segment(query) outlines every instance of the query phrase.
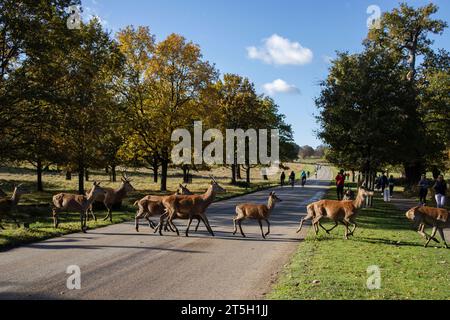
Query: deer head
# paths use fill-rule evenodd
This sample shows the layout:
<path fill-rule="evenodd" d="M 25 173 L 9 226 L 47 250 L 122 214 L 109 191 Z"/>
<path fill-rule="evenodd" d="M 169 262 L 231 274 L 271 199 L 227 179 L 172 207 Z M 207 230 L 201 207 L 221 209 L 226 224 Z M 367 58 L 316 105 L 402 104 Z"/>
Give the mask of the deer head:
<path fill-rule="evenodd" d="M 126 173 L 123 173 L 121 179 L 122 183 L 121 187 L 125 189 L 127 193 L 128 192 L 135 192 L 136 190 L 131 184 L 131 179 L 129 179 Z"/>
<path fill-rule="evenodd" d="M 97 195 L 104 194 L 107 192 L 102 188 L 100 186 L 101 182 L 93 182 L 93 187 L 92 187 L 90 195 L 95 197 Z"/>
<path fill-rule="evenodd" d="M 272 202 L 273 203 L 278 203 L 283 201 L 279 198 L 278 197 L 275 192 L 271 192 L 270 195 L 270 199 Z"/>
<path fill-rule="evenodd" d="M 215 193 L 226 193 L 226 189 L 225 189 L 219 185 L 215 178 L 212 175 L 210 176 L 212 180 L 211 183 L 212 191 Z"/>
<path fill-rule="evenodd" d="M 190 195 L 194 194 L 186 187 L 189 185 L 183 186 L 181 183 L 179 186 L 179 190 L 178 188 L 177 193 L 179 195 Z"/>

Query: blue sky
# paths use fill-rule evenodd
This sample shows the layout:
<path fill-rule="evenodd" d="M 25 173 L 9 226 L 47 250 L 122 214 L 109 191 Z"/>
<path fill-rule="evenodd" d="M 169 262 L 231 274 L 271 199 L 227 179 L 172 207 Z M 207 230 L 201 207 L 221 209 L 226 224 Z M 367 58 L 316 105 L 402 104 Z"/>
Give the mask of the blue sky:
<path fill-rule="evenodd" d="M 313 100 L 320 94 L 319 81 L 326 78 L 329 65 L 329 59 L 335 56 L 335 50 L 357 52 L 361 50 L 361 43 L 368 31 L 367 21 L 370 16 L 367 12 L 369 6 L 376 5 L 383 11 L 388 11 L 398 5 L 397 1 L 385 0 L 203 0 L 83 0 L 83 7 L 86 15 L 97 15 L 102 19 L 106 28 L 113 33 L 128 25 L 144 25 L 149 27 L 160 41 L 171 33 L 178 33 L 201 46 L 205 59 L 215 63 L 221 73 L 235 73 L 248 77 L 254 82 L 258 92 L 272 95 L 295 132 L 295 139 L 298 144 L 316 146 L 322 143 L 316 138 L 315 131 L 319 128 L 313 116 L 318 113 Z M 439 6 L 441 11 L 435 16 L 450 23 L 450 0 L 410 0 L 410 5 L 419 6 L 432 2 Z M 450 28 L 442 36 L 437 38 L 435 46 L 450 49 Z"/>

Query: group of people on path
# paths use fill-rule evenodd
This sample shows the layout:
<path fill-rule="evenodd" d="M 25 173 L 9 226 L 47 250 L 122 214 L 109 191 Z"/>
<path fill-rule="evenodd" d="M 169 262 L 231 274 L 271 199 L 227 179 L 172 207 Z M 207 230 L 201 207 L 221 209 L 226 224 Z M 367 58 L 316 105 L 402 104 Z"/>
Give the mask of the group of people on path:
<path fill-rule="evenodd" d="M 305 186 L 307 179 L 311 178 L 310 177 L 310 172 L 308 171 L 303 170 L 300 175 L 301 179 L 302 186 Z M 295 186 L 296 178 L 296 173 L 293 171 L 292 171 L 289 176 L 289 184 L 293 187 Z M 285 172 L 282 172 L 280 179 L 281 186 L 285 186 L 286 176 Z"/>
<path fill-rule="evenodd" d="M 438 208 L 444 208 L 446 203 L 447 185 L 443 175 L 439 175 L 433 187 L 435 193 L 435 197 L 436 203 Z M 421 178 L 421 179 L 418 185 L 419 187 L 419 200 L 421 206 L 426 206 L 429 189 L 431 185 L 425 174 Z"/>

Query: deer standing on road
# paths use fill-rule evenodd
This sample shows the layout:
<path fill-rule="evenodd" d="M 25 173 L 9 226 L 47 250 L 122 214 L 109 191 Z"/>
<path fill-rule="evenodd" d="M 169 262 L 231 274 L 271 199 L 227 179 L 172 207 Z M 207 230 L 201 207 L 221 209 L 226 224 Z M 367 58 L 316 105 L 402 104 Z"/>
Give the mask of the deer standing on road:
<path fill-rule="evenodd" d="M 54 227 L 58 228 L 59 223 L 58 216 L 59 213 L 64 211 L 68 212 L 69 211 L 79 212 L 80 216 L 81 230 L 86 234 L 87 224 L 87 211 L 90 207 L 98 195 L 105 194 L 105 190 L 100 187 L 100 183 L 94 182 L 93 186 L 87 195 L 79 195 L 63 193 L 53 196 L 53 213 Z"/>
<path fill-rule="evenodd" d="M 355 201 L 322 200 L 311 204 L 307 207 L 307 216 L 301 220 L 300 226 L 297 232 L 298 234 L 301 230 L 305 221 L 313 220 L 313 227 L 317 236 L 319 232 L 319 226 L 329 234 L 333 230 L 337 227 L 340 221 L 346 227 L 345 237 L 348 241 L 350 235 L 353 235 L 357 227 L 355 220 L 359 211 L 363 206 L 367 197 L 373 196 L 374 192 L 365 189 L 360 187 Z M 328 230 L 322 226 L 321 221 L 324 217 L 335 222 L 335 226 L 329 230 Z M 353 224 L 353 229 L 349 233 L 349 226 Z"/>
<path fill-rule="evenodd" d="M 131 180 L 124 174 L 121 180 L 121 186 L 117 189 L 107 188 L 103 188 L 106 192 L 103 194 L 98 194 L 95 198 L 94 202 L 103 202 L 108 212 L 106 216 L 103 220 L 105 221 L 109 219 L 112 223 L 112 211 L 114 205 L 120 203 L 127 197 L 128 193 L 136 191 L 134 187 L 131 184 Z M 88 212 L 88 216 L 91 214 L 95 221 L 98 221 L 93 211 L 93 206 L 91 205 Z"/>
<path fill-rule="evenodd" d="M 17 227 L 21 228 L 20 227 L 20 225 L 17 221 L 15 216 L 13 212 L 17 210 L 17 206 L 19 202 L 22 195 L 29 193 L 23 188 L 23 184 L 20 184 L 14 188 L 14 190 L 13 194 L 11 198 L 4 198 L 0 199 L 0 229 L 4 230 L 4 228 L 1 224 L 1 220 L 4 218 L 10 218 L 16 223 Z"/>
<path fill-rule="evenodd" d="M 236 207 L 236 216 L 233 220 L 234 226 L 234 231 L 233 235 L 237 234 L 237 224 L 239 225 L 240 231 L 243 237 L 246 237 L 242 229 L 242 221 L 248 219 L 252 219 L 257 220 L 260 226 L 262 237 L 265 239 L 270 233 L 270 224 L 269 219 L 275 207 L 276 203 L 282 202 L 283 201 L 276 196 L 275 192 L 271 192 L 269 198 L 267 205 L 249 204 L 243 204 Z M 268 226 L 268 233 L 264 234 L 262 221 L 266 222 Z"/>
<path fill-rule="evenodd" d="M 416 226 L 419 225 L 418 233 L 427 240 L 425 247 L 427 247 L 432 240 L 438 243 L 440 242 L 435 238 L 438 231 L 442 239 L 446 248 L 448 248 L 443 230 L 445 228 L 450 228 L 450 224 L 449 213 L 446 209 L 438 208 L 433 208 L 424 206 L 420 206 L 410 209 L 406 214 L 407 218 L 412 221 L 416 223 Z M 426 225 L 432 227 L 433 229 L 431 236 L 430 236 L 425 233 L 425 229 Z"/>
<path fill-rule="evenodd" d="M 165 213 L 165 208 L 162 202 L 164 197 L 151 195 L 145 197 L 142 199 L 135 202 L 133 205 L 139 207 L 135 219 L 135 227 L 137 232 L 139 232 L 139 219 L 145 219 L 148 221 L 150 228 L 155 229 L 156 225 L 150 220 L 150 217 L 157 216 L 159 217 Z M 194 195 L 187 187 L 180 184 L 179 187 L 180 187 L 174 195 Z M 165 231 L 169 230 L 168 229 L 168 224 L 165 225 Z"/>
<path fill-rule="evenodd" d="M 214 237 L 214 233 L 209 223 L 206 213 L 207 208 L 213 203 L 218 193 L 224 193 L 227 191 L 220 186 L 214 177 L 210 177 L 212 178 L 211 184 L 206 192 L 202 195 L 177 195 L 165 197 L 163 199 L 163 204 L 166 210 L 165 214 L 160 217 L 160 223 L 157 228 L 161 235 L 161 231 L 165 218 L 167 218 L 169 224 L 179 236 L 179 231 L 172 221 L 175 219 L 180 219 L 189 220 L 185 234 L 189 237 L 189 230 L 192 223 L 193 219 L 201 219 L 210 233 Z"/>

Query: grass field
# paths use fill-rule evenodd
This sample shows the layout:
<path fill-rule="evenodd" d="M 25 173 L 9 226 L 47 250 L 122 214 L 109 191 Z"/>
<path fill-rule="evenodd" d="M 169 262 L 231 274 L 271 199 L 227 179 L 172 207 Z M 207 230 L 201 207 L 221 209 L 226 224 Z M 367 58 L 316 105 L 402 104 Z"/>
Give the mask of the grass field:
<path fill-rule="evenodd" d="M 341 300 L 348 299 L 450 299 L 450 250 L 438 247 L 423 248 L 424 241 L 412 228 L 411 224 L 406 220 L 405 213 L 396 209 L 390 204 L 385 203 L 380 199 L 376 199 L 374 208 L 364 209 L 358 219 L 359 228 L 349 242 L 343 239 L 344 232 L 343 225 L 333 231 L 331 236 L 321 232 L 317 240 L 311 229 L 307 238 L 300 246 L 291 263 L 287 266 L 269 298 L 274 299 L 316 300 L 321 299 Z M 368 266 L 378 266 L 381 272 L 381 290 L 370 290 L 366 287 L 369 276 L 367 272 Z M 335 198 L 335 190 L 331 189 L 328 195 L 329 200 Z"/>
<path fill-rule="evenodd" d="M 59 228 L 54 230 L 50 204 L 53 195 L 62 192 L 76 193 L 78 182 L 76 175 L 71 181 L 65 180 L 65 173 L 48 172 L 43 175 L 45 192 L 34 192 L 36 176 L 33 170 L 28 167 L 2 167 L 0 171 L 0 188 L 11 195 L 14 184 L 23 183 L 33 192 L 23 197 L 19 205 L 17 216 L 22 224 L 25 222 L 30 224 L 28 229 L 18 228 L 9 221 L 3 221 L 2 225 L 8 228 L 4 231 L 0 231 L 0 250 L 10 248 L 22 244 L 34 242 L 80 231 L 79 214 L 75 213 L 64 214 L 60 216 L 61 223 Z M 222 186 L 226 189 L 227 193 L 218 196 L 218 201 L 278 185 L 279 176 L 270 177 L 270 181 L 264 181 L 258 169 L 252 170 L 252 187 L 246 188 L 230 184 L 230 170 L 225 168 L 217 168 L 210 171 L 193 172 L 193 183 L 187 187 L 194 193 L 204 193 L 210 182 L 209 174 L 213 174 Z M 131 205 L 137 200 L 148 194 L 159 194 L 159 184 L 153 183 L 153 178 L 147 170 L 127 170 L 128 175 L 131 179 L 133 185 L 137 191 L 133 193 L 124 201 L 122 209 L 113 213 L 113 223 L 119 223 L 133 220 L 135 215 L 135 208 Z M 121 182 L 111 183 L 107 174 L 99 171 L 90 172 L 90 181 L 97 181 L 102 182 L 102 186 L 117 188 Z M 169 193 L 175 192 L 182 181 L 182 176 L 179 170 L 170 170 L 168 182 Z M 111 225 L 101 220 L 106 215 L 106 211 L 96 211 L 98 222 L 88 222 L 88 228 L 91 229 Z M 300 170 L 309 170 L 308 165 L 294 164 L 288 164 L 290 170 L 294 170 L 299 175 Z M 90 187 L 93 182 L 86 182 L 86 188 Z"/>

